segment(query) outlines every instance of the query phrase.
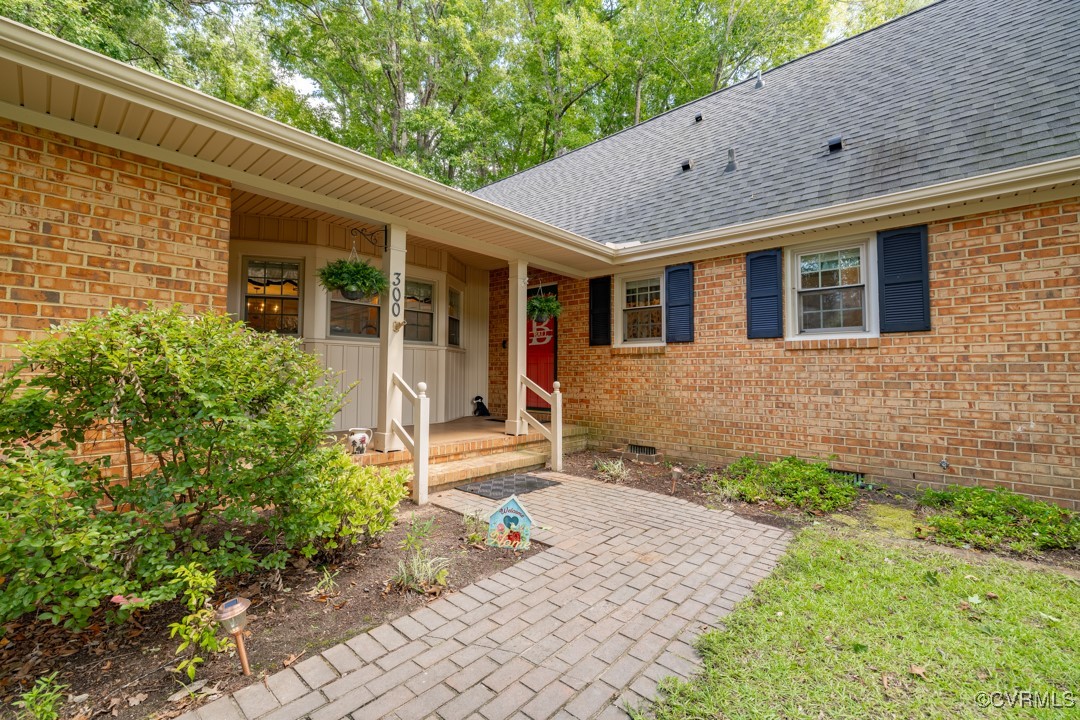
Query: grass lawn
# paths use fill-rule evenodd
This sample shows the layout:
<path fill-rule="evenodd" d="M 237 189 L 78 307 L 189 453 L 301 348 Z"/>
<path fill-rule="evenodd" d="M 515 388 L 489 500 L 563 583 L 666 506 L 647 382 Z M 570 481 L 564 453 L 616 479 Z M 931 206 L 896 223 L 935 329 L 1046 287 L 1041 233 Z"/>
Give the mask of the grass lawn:
<path fill-rule="evenodd" d="M 726 629 L 709 632 L 699 640 L 705 671 L 694 681 L 667 685 L 668 695 L 647 714 L 662 718 L 921 718 L 1080 717 L 1080 583 L 1061 573 L 1028 569 L 1015 561 L 992 559 L 969 563 L 950 553 L 815 526 L 800 532 L 778 570 L 757 587 L 754 594 L 727 618 Z M 1007 707 L 1008 698 L 981 694 L 1014 693 L 1019 690 L 1036 692 L 1065 704 L 1075 694 L 1076 706 L 1071 709 Z"/>

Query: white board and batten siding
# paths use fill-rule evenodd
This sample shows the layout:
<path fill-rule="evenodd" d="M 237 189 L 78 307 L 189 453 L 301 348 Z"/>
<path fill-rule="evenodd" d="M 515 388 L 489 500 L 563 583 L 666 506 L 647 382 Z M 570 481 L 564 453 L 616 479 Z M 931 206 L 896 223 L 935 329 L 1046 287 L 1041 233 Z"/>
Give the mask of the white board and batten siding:
<path fill-rule="evenodd" d="M 488 271 L 467 266 L 445 250 L 417 246 L 407 254 L 407 277 L 435 283 L 435 341 L 431 343 L 406 342 L 402 377 L 414 390 L 418 382 L 427 383 L 432 423 L 449 421 L 473 413 L 472 397 L 486 394 L 488 383 Z M 323 367 L 335 373 L 335 381 L 342 392 L 356 383 L 347 395 L 345 407 L 335 418 L 334 430 L 346 430 L 351 427 L 374 427 L 378 424 L 376 391 L 379 386 L 379 348 L 377 340 L 332 337 L 328 333 L 329 297 L 316 281 L 315 271 L 325 263 L 347 255 L 333 226 L 312 228 L 302 221 L 289 228 L 275 226 L 271 219 L 259 218 L 259 222 L 233 224 L 273 240 L 244 237 L 231 240 L 229 311 L 242 319 L 243 272 L 246 258 L 294 258 L 303 262 L 301 297 L 302 329 L 305 350 L 319 357 Z M 449 287 L 462 291 L 461 347 L 450 347 L 447 342 L 447 308 Z M 412 403 L 404 402 L 403 425 L 412 424 Z"/>

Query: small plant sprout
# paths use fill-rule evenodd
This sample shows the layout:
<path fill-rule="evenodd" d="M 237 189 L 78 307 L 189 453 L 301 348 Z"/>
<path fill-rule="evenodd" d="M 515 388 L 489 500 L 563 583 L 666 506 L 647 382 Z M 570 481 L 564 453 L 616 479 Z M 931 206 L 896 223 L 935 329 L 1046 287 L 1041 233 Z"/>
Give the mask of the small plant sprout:
<path fill-rule="evenodd" d="M 487 522 L 479 512 L 462 515 L 462 519 L 465 533 L 465 542 L 469 545 L 478 546 L 482 546 L 486 538 L 487 532 Z"/>
<path fill-rule="evenodd" d="M 51 674 L 37 679 L 33 687 L 21 696 L 14 704 L 19 710 L 17 717 L 21 720 L 57 720 L 60 715 L 59 710 L 63 703 L 63 693 L 67 686 L 56 681 L 57 671 Z"/>
<path fill-rule="evenodd" d="M 331 572 L 329 568 L 324 567 L 320 578 L 312 589 L 308 594 L 312 597 L 326 599 L 324 598 L 336 596 L 337 585 L 336 581 L 337 571 Z"/>
<path fill-rule="evenodd" d="M 180 586 L 188 613 L 181 621 L 169 624 L 171 638 L 179 637 L 180 642 L 175 654 L 184 656 L 174 670 L 187 675 L 190 680 L 194 680 L 197 669 L 205 660 L 201 653 L 223 652 L 230 647 L 230 640 L 218 636 L 215 615 L 210 600 L 217 585 L 214 571 L 204 571 L 197 562 L 175 568 L 173 583 Z"/>
<path fill-rule="evenodd" d="M 432 557 L 424 546 L 424 542 L 430 535 L 434 526 L 434 519 L 421 520 L 415 514 L 412 519 L 411 527 L 400 544 L 400 548 L 407 550 L 407 557 L 399 561 L 397 570 L 390 580 L 391 585 L 405 591 L 413 591 L 425 594 L 439 594 L 448 585 L 449 559 L 441 557 Z"/>
<path fill-rule="evenodd" d="M 594 469 L 605 481 L 617 484 L 629 479 L 629 471 L 621 459 L 606 460 L 600 459 L 595 462 Z"/>
<path fill-rule="evenodd" d="M 422 520 L 414 514 L 411 521 L 411 525 L 405 537 L 398 546 L 410 552 L 420 552 L 423 548 L 423 543 L 430 535 L 434 526 L 434 519 Z"/>

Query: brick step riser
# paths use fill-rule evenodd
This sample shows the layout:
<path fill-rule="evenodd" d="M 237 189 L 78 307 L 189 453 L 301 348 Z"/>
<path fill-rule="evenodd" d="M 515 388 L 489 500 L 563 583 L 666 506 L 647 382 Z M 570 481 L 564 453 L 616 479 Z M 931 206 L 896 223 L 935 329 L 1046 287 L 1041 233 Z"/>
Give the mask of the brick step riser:
<path fill-rule="evenodd" d="M 429 462 L 429 466 L 475 457 L 481 457 L 519 450 L 528 451 L 550 450 L 550 442 L 540 436 L 529 435 L 527 439 L 487 441 L 468 443 L 464 449 L 461 444 L 451 444 L 432 447 Z M 387 454 L 368 450 L 365 454 L 353 456 L 354 461 L 362 465 L 393 467 L 408 465 L 412 462 L 411 452 L 403 451 Z M 564 452 L 574 452 L 585 449 L 588 437 L 584 432 L 563 436 Z"/>
<path fill-rule="evenodd" d="M 437 475 L 437 466 L 472 458 L 493 456 L 512 451 L 522 451 L 537 454 L 546 463 L 550 457 L 550 443 L 546 440 L 510 447 L 496 448 L 490 451 L 457 453 L 453 455 L 444 455 L 437 458 L 433 456 L 429 462 L 430 474 L 432 479 L 428 486 L 435 488 L 434 479 Z M 587 450 L 587 439 L 585 435 L 564 438 L 563 450 L 565 454 Z M 393 469 L 412 466 L 411 456 L 404 452 L 404 459 L 398 458 L 378 463 L 364 463 L 379 467 Z M 498 474 L 504 471 L 497 470 L 488 474 Z"/>

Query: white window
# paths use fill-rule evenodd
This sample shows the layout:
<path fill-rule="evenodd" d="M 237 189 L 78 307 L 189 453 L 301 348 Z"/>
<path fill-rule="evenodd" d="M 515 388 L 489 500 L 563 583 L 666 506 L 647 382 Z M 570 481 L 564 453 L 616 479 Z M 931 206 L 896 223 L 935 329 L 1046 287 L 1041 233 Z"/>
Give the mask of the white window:
<path fill-rule="evenodd" d="M 622 343 L 632 344 L 649 343 L 655 344 L 662 343 L 664 338 L 663 287 L 663 274 L 618 279 L 618 297 L 619 306 L 617 335 Z"/>
<path fill-rule="evenodd" d="M 405 293 L 404 314 L 406 323 L 404 339 L 408 341 L 433 342 L 434 338 L 434 284 L 430 282 L 406 279 L 405 286 Z"/>
<path fill-rule="evenodd" d="M 280 260 L 246 259 L 244 266 L 244 319 L 249 326 L 259 331 L 299 337 L 301 312 L 300 308 L 302 267 L 300 260 Z"/>
<path fill-rule="evenodd" d="M 378 295 L 357 299 L 347 299 L 338 291 L 334 291 L 330 297 L 330 313 L 329 330 L 331 336 L 360 337 L 378 338 L 380 334 L 380 301 Z"/>
<path fill-rule="evenodd" d="M 461 343 L 461 336 L 462 293 L 458 290 L 450 288 L 448 294 L 448 317 L 447 340 L 448 345 L 455 347 L 460 347 Z"/>
<path fill-rule="evenodd" d="M 788 280 L 789 289 L 788 336 L 858 336 L 876 334 L 878 328 L 875 287 L 876 271 L 873 244 L 865 240 L 794 248 L 789 251 Z"/>

